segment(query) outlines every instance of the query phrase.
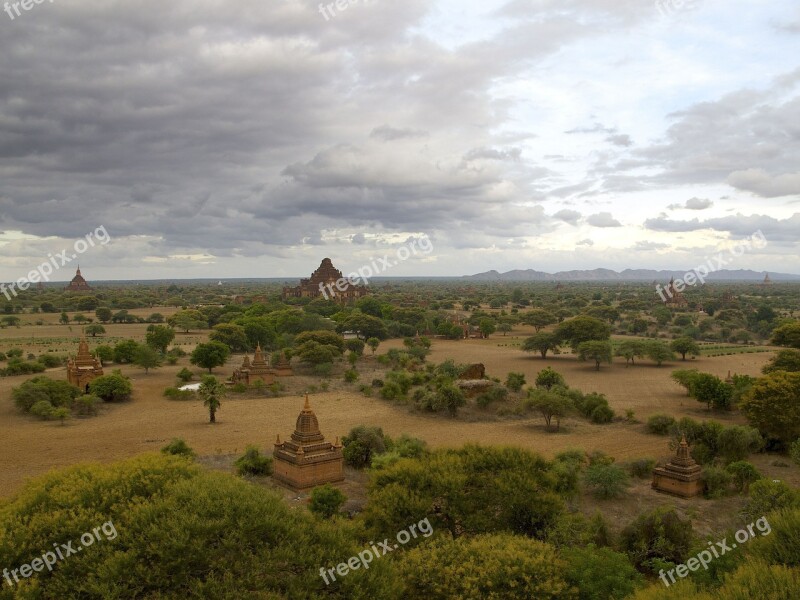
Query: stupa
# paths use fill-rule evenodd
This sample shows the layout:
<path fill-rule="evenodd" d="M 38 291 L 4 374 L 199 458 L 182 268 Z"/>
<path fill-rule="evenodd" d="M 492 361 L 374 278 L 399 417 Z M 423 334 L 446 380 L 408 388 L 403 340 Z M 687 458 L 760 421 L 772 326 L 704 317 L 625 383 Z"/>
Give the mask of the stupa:
<path fill-rule="evenodd" d="M 658 491 L 686 498 L 697 496 L 703 492 L 704 486 L 702 479 L 702 469 L 690 455 L 689 447 L 684 435 L 677 449 L 676 456 L 664 466 L 655 468 L 653 472 L 652 488 Z"/>
<path fill-rule="evenodd" d="M 287 441 L 281 443 L 279 435 L 274 445 L 273 479 L 295 490 L 307 489 L 320 485 L 344 480 L 342 447 L 337 436 L 335 443 L 326 442 L 319 428 L 318 420 L 309 403 L 308 395 L 306 395 L 304 407 L 297 419 L 295 431 Z"/>
<path fill-rule="evenodd" d="M 78 267 L 75 276 L 67 286 L 65 286 L 64 290 L 70 292 L 84 292 L 91 291 L 91 288 L 83 277 L 81 273 L 80 267 Z"/>
<path fill-rule="evenodd" d="M 77 356 L 68 360 L 67 369 L 68 379 L 69 383 L 80 388 L 84 391 L 88 392 L 88 384 L 96 378 L 103 375 L 103 370 L 99 360 L 90 354 L 87 341 L 82 331 Z"/>
<path fill-rule="evenodd" d="M 233 383 L 243 383 L 250 386 L 255 380 L 260 380 L 266 384 L 272 384 L 275 380 L 275 372 L 268 364 L 264 358 L 260 344 L 258 344 L 251 364 L 248 355 L 245 355 L 242 365 L 239 369 L 234 370 L 232 377 Z"/>

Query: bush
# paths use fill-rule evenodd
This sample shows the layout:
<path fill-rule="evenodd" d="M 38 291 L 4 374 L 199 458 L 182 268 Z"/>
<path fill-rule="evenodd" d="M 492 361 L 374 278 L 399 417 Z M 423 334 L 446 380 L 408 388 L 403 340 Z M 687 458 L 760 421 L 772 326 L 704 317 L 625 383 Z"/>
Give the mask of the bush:
<path fill-rule="evenodd" d="M 357 469 L 367 468 L 371 466 L 373 456 L 386 452 L 386 442 L 385 437 L 381 428 L 361 425 L 352 429 L 348 435 L 342 439 L 344 460 L 347 464 Z"/>
<path fill-rule="evenodd" d="M 40 400 L 31 406 L 29 412 L 34 415 L 40 418 L 45 420 L 50 419 L 53 415 L 55 408 L 49 401 L 45 400 Z"/>
<path fill-rule="evenodd" d="M 591 422 L 598 424 L 605 424 L 610 422 L 614 419 L 615 415 L 614 411 L 607 404 L 598 406 L 592 411 L 591 416 Z"/>
<path fill-rule="evenodd" d="M 64 357 L 60 355 L 48 354 L 42 354 L 36 359 L 47 368 L 52 368 L 59 367 L 65 364 Z"/>
<path fill-rule="evenodd" d="M 762 449 L 764 443 L 760 433 L 756 429 L 749 427 L 737 425 L 733 425 L 722 430 L 717 437 L 717 444 L 718 454 L 727 462 L 743 461 L 752 453 L 757 452 Z"/>
<path fill-rule="evenodd" d="M 163 395 L 168 398 L 172 400 L 191 400 L 196 397 L 196 393 L 191 390 L 182 390 L 173 387 L 169 387 L 164 389 Z"/>
<path fill-rule="evenodd" d="M 186 383 L 192 380 L 195 374 L 190 370 L 184 366 L 177 374 L 178 379 L 185 383 Z"/>
<path fill-rule="evenodd" d="M 624 465 L 627 471 L 632 477 L 643 478 L 648 478 L 652 476 L 652 473 L 656 465 L 656 461 L 654 459 L 646 458 L 641 458 L 629 462 Z"/>
<path fill-rule="evenodd" d="M 345 495 L 337 488 L 328 483 L 324 485 L 316 487 L 311 491 L 310 497 L 309 510 L 320 518 L 328 519 L 337 514 L 347 499 Z"/>
<path fill-rule="evenodd" d="M 115 402 L 129 400 L 132 390 L 132 386 L 130 380 L 118 372 L 113 373 L 115 374 L 101 376 L 91 381 L 89 387 L 91 393 L 96 395 L 106 402 Z"/>
<path fill-rule="evenodd" d="M 241 382 L 237 382 L 231 387 L 231 391 L 235 393 L 245 393 L 248 389 L 247 385 L 246 384 Z"/>
<path fill-rule="evenodd" d="M 522 373 L 513 372 L 509 372 L 507 376 L 505 384 L 508 389 L 514 392 L 519 392 L 526 383 L 525 375 Z"/>
<path fill-rule="evenodd" d="M 649 432 L 658 435 L 668 435 L 676 424 L 676 420 L 672 417 L 667 415 L 659 414 L 650 417 L 647 422 L 647 428 Z"/>
<path fill-rule="evenodd" d="M 759 471 L 751 463 L 744 461 L 737 461 L 728 465 L 726 469 L 732 476 L 735 487 L 738 492 L 747 492 L 751 484 L 761 478 Z"/>
<path fill-rule="evenodd" d="M 95 395 L 91 394 L 87 394 L 78 397 L 74 405 L 79 415 L 86 416 L 93 416 L 97 414 L 98 410 L 98 405 L 102 403 L 101 399 Z"/>
<path fill-rule="evenodd" d="M 626 555 L 607 548 L 598 548 L 592 544 L 585 548 L 567 548 L 562 551 L 562 557 L 567 561 L 568 565 L 564 573 L 568 582 L 578 590 L 578 600 L 613 600 L 625 598 L 644 585 L 645 580 L 635 569 Z"/>
<path fill-rule="evenodd" d="M 343 380 L 348 383 L 353 383 L 359 379 L 359 373 L 354 369 L 349 369 L 344 372 Z"/>
<path fill-rule="evenodd" d="M 623 468 L 617 465 L 611 464 L 595 464 L 588 467 L 584 475 L 584 483 L 592 494 L 597 498 L 603 499 L 618 498 L 622 496 L 630 483 L 629 477 Z"/>
<path fill-rule="evenodd" d="M 789 453 L 790 457 L 795 464 L 800 465 L 800 437 L 790 445 L 789 449 Z"/>
<path fill-rule="evenodd" d="M 194 458 L 196 454 L 182 438 L 175 438 L 160 450 L 162 453 L 171 455 L 182 456 L 189 458 Z"/>
<path fill-rule="evenodd" d="M 328 362 L 324 362 L 313 366 L 313 371 L 316 376 L 323 377 L 330 377 L 333 369 L 333 364 Z"/>
<path fill-rule="evenodd" d="M 692 541 L 692 529 L 690 521 L 682 520 L 675 509 L 670 507 L 659 507 L 638 517 L 621 531 L 620 544 L 637 568 L 658 573 L 658 562 L 682 563 L 686 557 Z"/>
<path fill-rule="evenodd" d="M 494 402 L 506 400 L 508 395 L 508 389 L 499 385 L 494 385 L 485 392 L 476 397 L 476 402 L 479 407 L 484 408 Z"/>
<path fill-rule="evenodd" d="M 742 512 L 744 518 L 753 521 L 774 511 L 800 508 L 800 491 L 792 488 L 784 482 L 767 479 L 761 479 L 751 484 L 749 491 L 749 499 Z"/>
<path fill-rule="evenodd" d="M 71 408 L 80 393 L 79 389 L 62 380 L 53 380 L 46 376 L 38 376 L 26 381 L 17 388 L 12 388 L 12 397 L 17 407 L 25 412 L 29 412 L 34 404 L 43 400 L 48 401 L 54 408 L 63 407 Z"/>
<path fill-rule="evenodd" d="M 703 469 L 703 479 L 705 483 L 705 496 L 708 498 L 720 498 L 729 494 L 733 478 L 731 474 L 725 469 L 711 465 L 707 466 Z"/>
<path fill-rule="evenodd" d="M 373 378 L 371 385 L 375 388 L 382 388 L 384 385 L 384 381 L 380 379 L 376 378 L 374 380 Z"/>
<path fill-rule="evenodd" d="M 400 400 L 404 398 L 404 394 L 399 384 L 395 381 L 388 381 L 384 386 L 380 388 L 380 396 L 387 400 L 391 400 L 395 401 Z"/>
<path fill-rule="evenodd" d="M 256 446 L 248 446 L 244 455 L 243 455 L 234 462 L 238 475 L 252 475 L 256 476 L 267 475 L 271 475 L 273 469 L 272 465 L 273 459 L 270 457 L 262 455 Z"/>

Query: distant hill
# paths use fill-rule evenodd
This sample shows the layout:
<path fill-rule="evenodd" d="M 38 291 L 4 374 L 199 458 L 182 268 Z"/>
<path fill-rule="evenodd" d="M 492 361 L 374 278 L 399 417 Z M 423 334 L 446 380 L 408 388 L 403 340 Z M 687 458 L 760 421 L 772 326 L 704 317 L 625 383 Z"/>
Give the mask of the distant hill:
<path fill-rule="evenodd" d="M 608 269 L 599 268 L 591 270 L 580 270 L 560 271 L 552 274 L 531 269 L 523 270 L 514 270 L 503 273 L 493 270 L 473 275 L 462 276 L 465 279 L 484 281 L 624 281 L 669 281 L 671 277 L 682 278 L 688 270 L 675 271 L 642 269 L 627 269 L 620 272 Z M 763 281 L 766 273 L 749 270 L 718 270 L 706 276 L 706 281 Z M 770 279 L 774 282 L 785 281 L 800 281 L 800 275 L 769 272 Z"/>

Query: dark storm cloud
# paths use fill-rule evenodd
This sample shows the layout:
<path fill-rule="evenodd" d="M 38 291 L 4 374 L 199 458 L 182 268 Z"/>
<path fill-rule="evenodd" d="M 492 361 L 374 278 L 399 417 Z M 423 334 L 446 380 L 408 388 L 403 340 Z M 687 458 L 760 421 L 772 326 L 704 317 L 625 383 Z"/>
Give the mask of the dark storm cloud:
<path fill-rule="evenodd" d="M 662 216 L 646 220 L 645 227 L 652 230 L 667 232 L 687 232 L 708 229 L 728 233 L 737 238 L 750 236 L 758 231 L 762 232 L 769 241 L 778 241 L 797 242 L 800 226 L 800 213 L 796 213 L 787 219 L 778 219 L 765 215 L 744 215 L 739 213 L 731 216 L 701 220 L 696 218 L 691 220 L 673 220 Z"/>

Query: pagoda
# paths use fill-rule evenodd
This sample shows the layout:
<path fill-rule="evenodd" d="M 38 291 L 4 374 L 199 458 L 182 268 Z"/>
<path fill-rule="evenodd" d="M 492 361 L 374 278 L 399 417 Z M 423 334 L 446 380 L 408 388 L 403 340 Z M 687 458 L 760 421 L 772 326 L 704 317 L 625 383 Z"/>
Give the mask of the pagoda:
<path fill-rule="evenodd" d="M 344 480 L 342 447 L 337 436 L 335 443 L 326 442 L 319 428 L 318 420 L 309 403 L 308 395 L 306 395 L 304 407 L 296 420 L 296 429 L 289 440 L 281 443 L 279 435 L 274 445 L 274 464 L 273 479 L 295 490 L 303 490 L 327 483 L 338 482 Z"/>
<path fill-rule="evenodd" d="M 290 362 L 287 358 L 284 352 L 280 352 L 280 356 L 278 360 L 274 366 L 274 372 L 276 376 L 281 377 L 286 377 L 294 375 Z"/>
<path fill-rule="evenodd" d="M 269 385 L 275 382 L 275 372 L 268 364 L 264 358 L 260 343 L 257 346 L 252 362 L 250 362 L 248 355 L 245 355 L 241 368 L 235 370 L 232 376 L 233 383 L 242 383 L 250 385 L 257 380 Z"/>
<path fill-rule="evenodd" d="M 78 266 L 75 276 L 67 286 L 65 286 L 64 291 L 71 292 L 84 292 L 91 291 L 91 288 L 81 274 L 80 268 Z"/>
<path fill-rule="evenodd" d="M 676 456 L 664 466 L 655 468 L 653 472 L 652 488 L 657 491 L 686 498 L 690 498 L 701 494 L 704 489 L 704 483 L 702 479 L 702 469 L 690 455 L 688 444 L 684 435 L 677 449 Z"/>
<path fill-rule="evenodd" d="M 68 360 L 67 369 L 68 379 L 69 383 L 80 388 L 88 393 L 89 388 L 88 384 L 96 378 L 103 375 L 103 370 L 99 360 L 90 354 L 87 341 L 82 331 L 77 356 Z"/>
<path fill-rule="evenodd" d="M 681 292 L 675 287 L 674 276 L 663 290 L 667 297 L 664 302 L 668 308 L 684 308 L 688 306 L 688 302 Z"/>
<path fill-rule="evenodd" d="M 283 299 L 292 298 L 315 298 L 322 297 L 340 302 L 346 302 L 358 299 L 367 295 L 369 291 L 365 285 L 359 285 L 344 277 L 341 271 L 335 268 L 330 258 L 324 258 L 318 269 L 313 272 L 309 278 L 300 280 L 300 285 L 295 287 L 283 287 Z"/>
<path fill-rule="evenodd" d="M 772 281 L 768 273 L 766 273 L 763 281 L 762 286 L 771 286 L 773 282 Z"/>

